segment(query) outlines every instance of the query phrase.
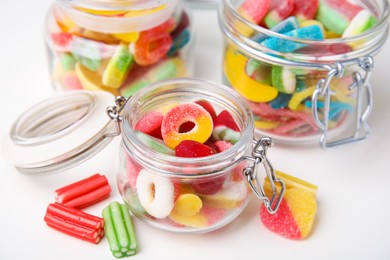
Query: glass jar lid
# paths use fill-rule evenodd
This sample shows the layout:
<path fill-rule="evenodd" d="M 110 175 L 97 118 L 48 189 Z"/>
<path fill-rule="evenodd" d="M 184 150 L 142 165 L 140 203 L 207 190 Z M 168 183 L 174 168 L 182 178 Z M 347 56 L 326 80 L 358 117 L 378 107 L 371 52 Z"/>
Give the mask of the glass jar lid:
<path fill-rule="evenodd" d="M 105 112 L 107 107 L 112 103 L 113 97 L 111 93 L 100 91 L 93 92 L 79 91 L 75 91 L 69 93 L 58 95 L 43 101 L 27 110 L 18 118 L 12 126 L 8 134 L 3 140 L 3 154 L 19 171 L 30 174 L 37 173 L 49 174 L 70 168 L 89 158 L 98 152 L 103 148 L 111 141 L 112 137 L 118 135 L 117 124 L 107 116 Z"/>

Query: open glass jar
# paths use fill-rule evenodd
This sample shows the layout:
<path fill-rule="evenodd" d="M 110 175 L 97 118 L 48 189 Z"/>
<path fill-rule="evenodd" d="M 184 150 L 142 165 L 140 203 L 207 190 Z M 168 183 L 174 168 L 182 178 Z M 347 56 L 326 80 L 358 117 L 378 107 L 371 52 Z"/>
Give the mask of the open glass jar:
<path fill-rule="evenodd" d="M 230 88 L 206 81 L 194 79 L 172 79 L 154 84 L 129 98 L 117 97 L 114 106 L 110 106 L 115 98 L 110 93 L 101 91 L 90 92 L 82 91 L 75 91 L 56 96 L 31 108 L 16 121 L 4 142 L 4 154 L 19 171 L 30 174 L 59 172 L 79 164 L 99 151 L 114 137 L 120 135 L 122 139 L 119 153 L 117 183 L 119 191 L 124 201 L 135 216 L 158 228 L 169 231 L 183 233 L 200 233 L 212 231 L 225 225 L 235 219 L 248 204 L 251 189 L 264 203 L 269 212 L 275 213 L 283 197 L 285 186 L 282 180 L 276 177 L 274 170 L 267 157 L 267 150 L 272 144 L 272 140 L 268 138 L 253 140 L 253 117 L 250 109 L 243 99 Z M 159 152 L 142 139 L 135 129 L 137 122 L 151 111 L 178 104 L 191 102 L 198 100 L 207 100 L 217 111 L 226 110 L 231 114 L 241 131 L 239 140 L 228 149 L 207 157 L 191 158 L 183 158 Z M 183 204 L 190 205 L 195 200 L 197 209 L 192 215 L 175 207 L 179 202 L 181 194 L 184 200 L 189 198 L 190 202 Z M 263 188 L 264 178 L 268 178 L 272 192 L 266 196 Z"/>
<path fill-rule="evenodd" d="M 192 76 L 191 48 L 193 40 L 193 32 L 192 19 L 189 11 L 180 0 L 168 1 L 156 1 L 152 0 L 142 1 L 127 0 L 121 1 L 77 0 L 78 1 L 55 0 L 48 13 L 45 34 L 45 39 L 48 50 L 51 77 L 55 90 L 72 90 L 76 89 L 95 90 L 105 90 L 117 95 L 130 96 L 140 89 L 154 82 L 166 79 L 188 76 Z"/>
<path fill-rule="evenodd" d="M 376 20 L 376 24 L 371 28 L 357 35 L 340 38 L 308 39 L 304 36 L 298 37 L 296 33 L 278 33 L 282 26 L 268 29 L 250 21 L 238 10 L 243 1 L 223 0 L 219 12 L 219 23 L 225 39 L 223 70 L 225 84 L 234 88 L 246 99 L 254 114 L 254 122 L 257 134 L 269 136 L 280 142 L 298 144 L 303 144 L 319 142 L 323 148 L 353 142 L 367 138 L 371 132 L 366 122 L 372 108 L 372 92 L 369 80 L 373 67 L 373 56 L 378 53 L 388 37 L 389 6 L 387 0 L 365 1 L 355 1 L 357 5 L 367 10 Z"/>

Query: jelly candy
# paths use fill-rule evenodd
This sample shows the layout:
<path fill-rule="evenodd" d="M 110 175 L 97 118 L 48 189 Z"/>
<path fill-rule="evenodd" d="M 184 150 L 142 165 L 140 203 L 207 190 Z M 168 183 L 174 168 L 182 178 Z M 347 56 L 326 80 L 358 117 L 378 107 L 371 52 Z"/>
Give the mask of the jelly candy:
<path fill-rule="evenodd" d="M 296 83 L 296 77 L 294 73 L 289 68 L 281 66 L 275 65 L 272 68 L 272 84 L 279 92 L 284 93 L 290 94 L 294 92 L 295 91 Z"/>
<path fill-rule="evenodd" d="M 70 46 L 72 54 L 76 60 L 87 68 L 91 71 L 97 71 L 100 66 L 101 62 L 101 55 L 99 45 L 97 42 L 80 38 L 76 38 L 71 42 L 71 46 Z"/>
<path fill-rule="evenodd" d="M 316 199 L 313 193 L 304 189 L 296 188 L 291 188 L 286 191 L 277 212 L 273 215 L 269 213 L 263 203 L 260 210 L 260 218 L 264 225 L 270 230 L 286 238 L 299 240 L 308 236 L 312 228 L 317 210 L 317 204 Z"/>
<path fill-rule="evenodd" d="M 210 156 L 217 153 L 215 150 L 208 146 L 199 142 L 191 140 L 182 140 L 175 148 L 175 155 L 178 157 L 183 157 L 190 158 L 201 157 Z"/>
<path fill-rule="evenodd" d="M 223 110 L 217 117 L 214 121 L 213 138 L 216 140 L 223 140 L 228 141 L 234 144 L 235 143 L 239 140 L 240 136 L 241 136 L 240 129 L 234 120 L 232 116 L 227 110 Z"/>
<path fill-rule="evenodd" d="M 161 134 L 161 126 L 163 118 L 163 114 L 159 111 L 152 111 L 143 117 L 136 123 L 135 130 L 140 131 L 151 136 L 162 139 Z"/>
<path fill-rule="evenodd" d="M 174 206 L 174 186 L 170 179 L 161 176 L 148 171 L 146 169 L 142 169 L 139 173 L 137 179 L 136 184 L 139 200 L 144 209 L 152 216 L 156 218 L 164 218 L 168 216 L 172 210 Z"/>
<path fill-rule="evenodd" d="M 294 16 L 291 16 L 286 19 L 285 19 L 271 28 L 269 29 L 272 31 L 282 34 L 286 33 L 295 29 L 297 29 L 299 28 L 299 24 L 297 20 Z M 258 34 L 252 37 L 252 41 L 253 40 L 257 42 L 260 43 L 269 37 L 261 33 Z"/>
<path fill-rule="evenodd" d="M 266 16 L 265 17 L 264 21 L 266 25 L 268 28 L 272 28 L 283 20 L 290 16 L 294 9 L 294 0 L 281 0 L 283 1 L 275 0 L 271 0 L 270 5 L 270 10 Z"/>
<path fill-rule="evenodd" d="M 227 187 L 212 195 L 206 195 L 202 196 L 204 199 L 204 203 L 209 206 L 219 208 L 227 209 L 231 209 L 235 208 L 249 195 L 249 191 L 245 180 L 240 182 L 230 182 Z"/>
<path fill-rule="evenodd" d="M 55 201 L 61 204 L 74 208 L 81 209 L 94 204 L 109 197 L 111 191 L 111 187 L 109 186 L 107 178 L 104 175 L 96 174 L 84 179 L 55 190 Z"/>
<path fill-rule="evenodd" d="M 110 60 L 103 74 L 102 78 L 102 82 L 105 86 L 117 89 L 121 86 L 132 66 L 133 62 L 133 57 L 130 53 L 127 46 L 123 45 L 119 45 L 116 50 L 115 53 Z"/>
<path fill-rule="evenodd" d="M 197 104 L 203 107 L 210 115 L 213 121 L 214 121 L 217 116 L 215 111 L 212 105 L 206 100 L 199 100 L 195 102 Z"/>
<path fill-rule="evenodd" d="M 203 206 L 202 201 L 196 194 L 188 193 L 184 193 L 186 194 L 180 194 L 176 200 L 175 205 L 173 209 L 178 214 L 185 217 L 189 217 L 199 213 L 202 207 Z"/>
<path fill-rule="evenodd" d="M 271 0 L 245 0 L 237 11 L 245 18 L 250 21 L 254 23 L 259 24 L 267 13 L 270 7 L 270 4 Z"/>
<path fill-rule="evenodd" d="M 191 185 L 194 191 L 202 195 L 212 195 L 216 193 L 221 190 L 223 185 L 225 181 L 225 177 L 214 177 L 214 178 L 207 180 L 208 179 L 203 179 L 194 181 Z"/>
<path fill-rule="evenodd" d="M 90 70 L 78 62 L 75 67 L 75 70 L 78 77 L 83 88 L 87 90 L 106 90 L 110 89 L 102 84 L 101 79 L 97 73 Z"/>
<path fill-rule="evenodd" d="M 358 13 L 355 16 L 350 22 L 348 26 L 345 30 L 342 35 L 342 37 L 349 37 L 357 35 L 369 29 L 375 25 L 377 21 L 376 22 L 376 18 L 367 10 L 363 10 Z"/>
<path fill-rule="evenodd" d="M 134 228 L 132 220 L 128 210 L 125 205 L 121 204 L 117 202 L 112 202 L 105 208 L 104 208 L 102 213 L 104 221 L 104 226 L 106 234 L 107 239 L 113 256 L 118 258 L 135 255 L 137 251 L 137 242 Z"/>
<path fill-rule="evenodd" d="M 294 6 L 292 14 L 294 16 L 300 21 L 307 20 L 312 20 L 314 17 L 317 11 L 319 3 L 319 0 L 294 0 L 293 3 Z"/>
<path fill-rule="evenodd" d="M 164 142 L 161 139 L 155 138 L 142 132 L 138 131 L 135 131 L 136 135 L 138 138 L 139 139 L 151 149 L 157 152 L 164 154 L 171 155 L 175 155 L 175 151 L 166 146 Z"/>
<path fill-rule="evenodd" d="M 171 148 L 175 148 L 181 141 L 186 140 L 193 140 L 198 142 L 203 143 L 209 138 L 213 130 L 213 122 L 211 117 L 209 113 L 201 106 L 197 104 L 193 103 L 187 103 L 176 106 L 166 113 L 162 122 L 161 131 L 164 142 Z M 187 122 L 192 122 L 196 125 L 191 131 L 182 133 L 181 134 L 179 130 L 181 125 Z"/>

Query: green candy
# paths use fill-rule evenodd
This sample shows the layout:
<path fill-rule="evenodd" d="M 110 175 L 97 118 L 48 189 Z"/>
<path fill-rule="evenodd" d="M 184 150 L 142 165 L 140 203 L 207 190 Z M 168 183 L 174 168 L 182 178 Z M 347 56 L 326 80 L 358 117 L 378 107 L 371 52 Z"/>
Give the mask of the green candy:
<path fill-rule="evenodd" d="M 119 258 L 135 255 L 137 251 L 137 242 L 134 228 L 131 217 L 128 210 L 125 205 L 121 204 L 117 202 L 112 202 L 107 207 L 103 209 L 103 213 L 102 213 L 104 221 L 105 233 L 109 243 L 110 249 L 114 257 Z"/>
<path fill-rule="evenodd" d="M 64 72 L 75 70 L 75 66 L 77 62 L 76 60 L 71 54 L 65 53 L 60 56 L 60 60 L 61 68 Z"/>
<path fill-rule="evenodd" d="M 295 91 L 297 82 L 295 74 L 289 69 L 282 66 L 278 66 L 274 65 L 272 69 L 272 84 L 279 92 L 289 94 L 293 93 Z"/>
<path fill-rule="evenodd" d="M 175 155 L 175 151 L 167 146 L 166 145 L 163 141 L 157 138 L 155 138 L 140 131 L 135 131 L 136 136 L 145 144 L 153 150 L 163 154 L 171 155 Z"/>
<path fill-rule="evenodd" d="M 101 64 L 101 57 L 100 53 L 99 46 L 96 42 L 88 40 L 81 40 L 79 41 L 73 41 L 71 45 L 71 51 L 75 59 L 90 70 L 93 71 L 97 71 L 99 68 Z"/>

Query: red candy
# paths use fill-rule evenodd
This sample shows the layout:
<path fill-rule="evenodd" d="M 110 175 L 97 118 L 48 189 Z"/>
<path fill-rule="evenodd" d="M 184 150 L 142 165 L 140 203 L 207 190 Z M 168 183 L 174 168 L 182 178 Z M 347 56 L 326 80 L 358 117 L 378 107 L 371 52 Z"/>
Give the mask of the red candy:
<path fill-rule="evenodd" d="M 213 107 L 208 101 L 204 100 L 201 100 L 194 102 L 201 106 L 208 112 L 209 112 L 210 115 L 213 120 L 217 117 L 216 113 Z"/>
<path fill-rule="evenodd" d="M 163 118 L 163 114 L 161 112 L 157 111 L 152 111 L 152 112 L 148 114 L 142 118 L 138 121 L 135 127 L 135 130 L 140 131 L 146 134 L 148 134 L 154 137 L 162 139 L 161 136 L 161 126 Z"/>
<path fill-rule="evenodd" d="M 214 125 L 215 127 L 224 126 L 235 131 L 240 131 L 240 129 L 236 123 L 232 116 L 228 111 L 224 110 L 217 116 L 217 117 L 214 121 Z"/>
<path fill-rule="evenodd" d="M 73 38 L 73 35 L 69 33 L 63 32 L 59 32 L 57 33 L 51 33 L 51 38 L 55 46 L 54 46 L 57 51 L 69 52 L 70 50 L 70 44 Z"/>
<path fill-rule="evenodd" d="M 141 32 L 139 39 L 135 44 L 134 49 L 134 57 L 137 64 L 144 66 L 153 64 L 157 62 L 163 58 L 167 53 L 171 47 L 172 43 L 172 39 L 169 32 L 172 28 L 174 23 L 173 19 L 169 19 L 161 25 L 146 31 Z"/>
<path fill-rule="evenodd" d="M 270 7 L 270 0 L 245 0 L 243 4 L 240 7 L 238 11 L 242 16 L 257 24 L 261 22 L 261 21 L 267 13 Z"/>
<path fill-rule="evenodd" d="M 297 17 L 296 18 L 299 20 L 312 20 L 314 17 L 318 8 L 319 2 L 319 0 L 294 0 L 293 3 L 294 8 L 292 15 Z"/>
<path fill-rule="evenodd" d="M 175 155 L 179 157 L 193 158 L 198 157 L 203 157 L 212 155 L 217 153 L 215 150 L 208 146 L 199 142 L 191 140 L 182 140 L 175 148 Z"/>
<path fill-rule="evenodd" d="M 44 220 L 47 224 L 49 226 L 71 236 L 93 243 L 97 244 L 101 239 L 104 235 L 104 222 L 102 218 L 91 215 L 79 210 L 63 205 L 57 203 L 53 203 L 48 205 Z"/>
<path fill-rule="evenodd" d="M 69 206 L 74 208 L 81 209 L 94 204 L 109 197 L 111 190 L 106 177 L 100 174 L 96 174 L 90 177 L 66 186 L 58 189 L 55 192 L 55 198 L 56 202 Z"/>
<path fill-rule="evenodd" d="M 194 190 L 196 192 L 203 195 L 212 195 L 218 192 L 222 187 L 225 180 L 225 177 L 221 177 L 217 178 L 213 178 L 213 179 L 209 181 L 207 180 L 203 180 L 195 181 L 191 186 Z"/>
<path fill-rule="evenodd" d="M 277 0 L 271 0 L 270 6 L 270 10 L 266 16 L 265 19 L 265 23 L 268 28 L 271 28 L 285 19 L 290 16 L 294 9 L 294 0 L 281 0 L 283 1 Z"/>
<path fill-rule="evenodd" d="M 217 148 L 218 153 L 219 152 L 222 152 L 229 149 L 233 144 L 227 141 L 223 141 L 219 140 L 214 143 Z"/>

